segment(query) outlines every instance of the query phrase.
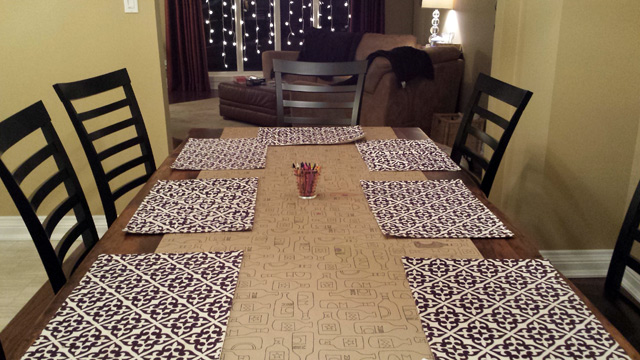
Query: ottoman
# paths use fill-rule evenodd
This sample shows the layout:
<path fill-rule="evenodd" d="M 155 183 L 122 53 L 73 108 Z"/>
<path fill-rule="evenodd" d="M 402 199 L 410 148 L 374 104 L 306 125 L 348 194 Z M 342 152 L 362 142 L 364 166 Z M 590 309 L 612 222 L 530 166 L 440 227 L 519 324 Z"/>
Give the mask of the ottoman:
<path fill-rule="evenodd" d="M 277 126 L 276 104 L 275 83 L 257 86 L 249 86 L 232 82 L 219 83 L 218 89 L 218 93 L 220 100 L 220 115 L 226 118 L 245 122 L 261 126 Z"/>

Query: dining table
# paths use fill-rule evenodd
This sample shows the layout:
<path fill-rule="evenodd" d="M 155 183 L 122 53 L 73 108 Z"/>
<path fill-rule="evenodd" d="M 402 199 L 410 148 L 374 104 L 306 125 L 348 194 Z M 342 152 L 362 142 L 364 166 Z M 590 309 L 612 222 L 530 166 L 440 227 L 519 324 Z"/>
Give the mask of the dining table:
<path fill-rule="evenodd" d="M 426 171 L 380 172 L 369 171 L 353 143 L 334 145 L 268 146 L 265 168 L 226 170 L 185 170 L 171 168 L 185 145 L 186 140 L 168 156 L 70 276 L 65 286 L 55 295 L 46 283 L 5 328 L 0 334 L 8 360 L 21 358 L 102 254 L 192 253 L 242 251 L 243 258 L 229 315 L 221 358 L 226 360 L 289 359 L 353 360 L 360 359 L 401 360 L 433 358 L 403 266 L 403 257 L 439 259 L 542 259 L 535 240 L 527 235 L 483 194 L 474 178 L 466 171 Z M 391 181 L 458 180 L 507 227 L 513 236 L 489 238 L 440 238 L 400 237 L 383 234 L 362 192 L 362 181 Z M 139 234 L 123 231 L 156 183 L 165 180 L 255 178 L 259 181 L 253 226 L 245 231 L 228 231 L 158 234 Z M 299 199 L 291 164 L 307 161 L 322 165 L 315 199 Z M 387 139 L 426 140 L 427 136 L 420 128 L 363 127 L 366 140 Z M 630 358 L 640 359 L 640 355 L 578 289 L 562 277 Z M 189 133 L 189 139 L 244 138 L 256 137 L 258 129 L 239 127 L 220 129 L 193 128 Z"/>

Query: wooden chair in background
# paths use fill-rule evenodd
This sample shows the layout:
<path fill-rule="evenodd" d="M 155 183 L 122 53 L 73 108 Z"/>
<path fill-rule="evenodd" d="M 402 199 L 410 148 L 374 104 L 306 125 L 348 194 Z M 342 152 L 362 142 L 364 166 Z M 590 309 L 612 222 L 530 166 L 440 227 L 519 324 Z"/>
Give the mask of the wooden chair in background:
<path fill-rule="evenodd" d="M 0 123 L 0 176 L 26 225 L 49 278 L 53 291 L 57 293 L 66 282 L 66 278 L 63 266 L 65 258 L 74 242 L 82 236 L 84 249 L 73 267 L 72 271 L 99 239 L 89 207 L 75 172 L 52 124 L 44 104 L 40 101 L 19 112 Z M 45 199 L 60 186 L 64 187 L 67 197 L 54 208 L 42 223 L 36 212 Z M 50 239 L 58 223 L 72 210 L 77 222 L 65 234 L 54 249 Z M 8 169 L 5 153 L 19 142 L 20 151 L 18 155 L 26 159 L 12 171 Z M 30 174 L 34 175 L 28 180 L 38 181 L 36 188 L 27 195 L 21 186 Z M 31 137 L 27 140 L 20 141 L 37 132 L 39 129 L 44 139 L 35 139 Z M 55 173 L 43 177 L 45 171 L 55 166 Z M 46 180 L 40 182 L 41 177 Z"/>
<path fill-rule="evenodd" d="M 357 125 L 364 84 L 364 79 L 367 68 L 367 61 L 326 63 L 306 62 L 273 59 L 273 65 L 275 74 L 276 86 L 277 110 L 278 126 L 293 124 L 300 125 Z M 336 84 L 326 85 L 295 83 L 288 83 L 283 81 L 283 74 L 310 76 L 350 76 L 355 77 L 347 84 Z M 313 109 L 319 111 L 329 109 L 351 109 L 351 117 L 321 116 L 294 116 L 285 114 L 285 108 L 294 109 Z M 352 101 L 323 101 L 317 98 L 313 101 L 301 100 L 285 100 L 285 91 L 289 92 L 291 98 L 295 98 L 295 93 L 335 94 L 346 93 L 345 98 L 352 97 Z M 355 85 L 349 83 L 353 81 Z"/>
<path fill-rule="evenodd" d="M 153 154 L 144 122 L 126 68 L 88 79 L 67 83 L 60 83 L 53 86 L 64 106 L 79 137 L 89 162 L 99 191 L 107 222 L 109 226 L 115 221 L 118 215 L 115 203 L 117 199 L 146 182 L 156 169 Z M 72 101 L 86 98 L 120 88 L 124 91 L 124 98 L 89 110 L 78 111 Z M 125 141 L 113 144 L 99 152 L 96 142 L 119 131 L 123 131 L 131 127 L 135 128 L 135 135 Z M 129 112 L 126 119 L 108 123 L 104 127 L 95 128 L 86 124 L 94 122 L 100 118 L 123 108 L 128 108 Z M 108 170 L 105 165 L 113 156 L 138 146 L 141 154 Z M 113 191 L 110 182 L 121 175 L 140 166 L 144 166 L 144 174 L 123 184 Z"/>
<path fill-rule="evenodd" d="M 476 81 L 472 96 L 464 112 L 452 150 L 451 157 L 456 163 L 460 164 L 463 157 L 468 161 L 472 174 L 478 175 L 473 168 L 479 166 L 481 170 L 476 179 L 485 195 L 488 197 L 499 166 L 508 144 L 518 122 L 533 93 L 508 84 L 484 74 L 480 73 Z M 484 93 L 516 108 L 509 121 L 483 107 L 479 103 Z M 472 126 L 474 113 L 492 122 L 504 130 L 498 141 L 484 131 Z M 466 146 L 469 134 L 493 149 L 493 155 L 487 160 L 484 155 Z"/>

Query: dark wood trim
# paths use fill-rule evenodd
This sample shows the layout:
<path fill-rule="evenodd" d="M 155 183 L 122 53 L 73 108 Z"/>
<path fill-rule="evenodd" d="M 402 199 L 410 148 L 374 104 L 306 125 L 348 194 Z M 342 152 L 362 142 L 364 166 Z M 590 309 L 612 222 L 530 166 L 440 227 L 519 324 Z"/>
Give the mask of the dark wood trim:
<path fill-rule="evenodd" d="M 153 252 L 157 247 L 161 239 L 161 235 L 135 235 L 124 233 L 123 229 L 155 182 L 162 179 L 190 179 L 198 177 L 199 171 L 171 171 L 170 166 L 184 145 L 184 142 L 165 160 L 105 234 L 83 261 L 58 294 L 54 296 L 50 289 L 42 288 L 14 318 L 0 334 L 8 359 L 18 359 L 25 352 L 80 280 L 100 254 L 129 253 L 140 253 Z M 485 258 L 542 258 L 533 242 L 514 225 L 503 212 L 489 202 L 473 179 L 463 172 L 424 172 L 429 179 L 462 179 L 475 195 L 497 215 L 515 235 L 513 239 L 479 239 L 473 241 Z M 640 359 L 640 355 L 597 309 L 574 285 L 569 282 L 571 286 L 632 359 Z M 423 139 L 427 136 L 418 128 L 393 128 L 399 138 L 414 139 Z M 219 129 L 192 129 L 188 136 L 197 138 L 219 137 L 221 133 Z"/>

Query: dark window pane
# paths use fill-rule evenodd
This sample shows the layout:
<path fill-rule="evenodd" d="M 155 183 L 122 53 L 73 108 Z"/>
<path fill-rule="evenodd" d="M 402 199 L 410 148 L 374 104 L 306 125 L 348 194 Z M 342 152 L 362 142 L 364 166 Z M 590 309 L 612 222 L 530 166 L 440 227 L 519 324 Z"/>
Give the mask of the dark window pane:
<path fill-rule="evenodd" d="M 338 32 L 348 32 L 350 24 L 350 0 L 320 0 L 320 24 L 323 29 L 332 29 Z"/>
<path fill-rule="evenodd" d="M 282 50 L 300 50 L 304 36 L 304 32 L 312 27 L 312 0 L 280 0 L 281 26 L 281 46 Z"/>
<path fill-rule="evenodd" d="M 233 7 L 235 3 L 234 0 L 203 0 L 203 9 L 205 22 L 204 27 L 205 31 L 207 59 L 208 59 L 208 71 L 237 71 L 235 40 L 235 20 Z"/>
<path fill-rule="evenodd" d="M 261 52 L 274 49 L 274 35 L 271 35 L 274 30 L 273 25 L 273 9 L 271 0 L 241 0 L 242 8 L 242 27 L 244 43 L 243 53 L 244 71 L 260 71 L 262 68 Z"/>

